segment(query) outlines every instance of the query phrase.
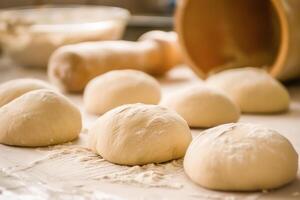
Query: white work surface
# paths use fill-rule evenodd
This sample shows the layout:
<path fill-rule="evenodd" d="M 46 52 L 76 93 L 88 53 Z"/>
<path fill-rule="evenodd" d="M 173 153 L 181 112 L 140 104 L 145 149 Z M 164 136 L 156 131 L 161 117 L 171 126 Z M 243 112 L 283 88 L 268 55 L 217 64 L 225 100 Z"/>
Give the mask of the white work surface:
<path fill-rule="evenodd" d="M 300 199 L 300 173 L 298 169 L 298 178 L 290 184 L 277 190 L 245 193 L 211 191 L 194 184 L 185 176 L 182 166 L 182 160 L 175 161 L 162 164 L 130 167 L 114 165 L 105 161 L 85 148 L 86 144 L 87 130 L 97 117 L 86 114 L 82 108 L 82 99 L 80 95 L 66 95 L 81 108 L 84 120 L 84 128 L 78 140 L 68 144 L 45 148 L 22 148 L 0 145 L 0 199 L 100 199 L 141 199 L 145 200 L 152 199 L 160 200 L 164 199 L 225 199 L 229 200 L 246 199 Z M 258 123 L 274 129 L 286 136 L 300 154 L 300 81 L 288 85 L 292 100 L 289 112 L 275 115 L 242 115 L 240 121 Z M 187 68 L 178 68 L 171 71 L 166 77 L 161 79 L 163 95 L 186 85 L 199 81 L 195 75 Z M 35 70 L 18 67 L 3 59 L 0 63 L 0 83 L 16 78 L 27 77 L 36 78 L 47 80 L 46 72 L 42 70 Z M 192 130 L 193 136 L 198 134 L 203 130 Z"/>

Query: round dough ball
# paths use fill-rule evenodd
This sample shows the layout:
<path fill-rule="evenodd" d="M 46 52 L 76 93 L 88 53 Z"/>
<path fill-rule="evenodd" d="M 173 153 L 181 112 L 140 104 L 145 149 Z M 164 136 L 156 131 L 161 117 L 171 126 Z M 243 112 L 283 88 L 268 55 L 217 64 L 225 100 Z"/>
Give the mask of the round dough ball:
<path fill-rule="evenodd" d="M 80 112 L 76 107 L 76 106 L 63 96 L 50 90 L 42 89 L 40 90 L 31 91 L 23 95 L 8 103 L 0 108 L 0 143 L 9 145 L 18 146 L 36 147 L 41 146 L 47 146 L 71 141 L 77 138 L 81 130 L 81 116 Z"/>
<path fill-rule="evenodd" d="M 159 163 L 183 157 L 192 138 L 188 125 L 180 116 L 173 111 L 157 105 L 135 104 L 128 104 L 116 108 L 106 113 L 98 119 L 93 127 L 89 130 L 89 145 L 91 149 L 107 160 L 114 163 L 124 165 L 141 165 L 149 163 Z"/>
<path fill-rule="evenodd" d="M 124 104 L 140 103 L 151 104 L 157 104 L 160 100 L 161 92 L 159 83 L 155 79 L 149 75 L 143 72 L 135 70 L 115 70 L 106 73 L 95 78 L 88 83 L 85 89 L 84 94 L 84 106 L 86 110 L 90 113 L 97 114 L 102 114 L 109 110 Z"/>
<path fill-rule="evenodd" d="M 171 94 L 162 100 L 161 105 L 162 105 L 175 110 L 179 114 L 186 120 L 190 127 L 210 127 L 226 123 L 239 121 L 240 113 L 239 108 L 235 104 L 227 95 L 220 91 L 213 88 L 208 87 L 204 85 L 195 85 L 177 91 Z"/>
<path fill-rule="evenodd" d="M 290 182 L 296 178 L 298 163 L 298 155 L 290 142 L 283 136 L 273 130 L 261 127 L 254 124 L 234 123 L 219 126 L 205 131 L 196 137 L 188 148 L 187 152 L 184 159 L 184 169 L 187 175 L 196 183 L 206 188 L 218 190 L 231 191 L 251 191 L 277 188 Z"/>
<path fill-rule="evenodd" d="M 289 95 L 287 91 L 282 84 L 273 78 L 266 72 L 261 69 L 248 67 L 246 68 L 231 69 L 216 74 L 209 77 L 206 83 L 211 86 L 222 89 L 239 105 L 242 112 L 253 113 L 271 113 L 284 111 L 288 109 L 290 100 Z"/>
<path fill-rule="evenodd" d="M 28 92 L 33 90 L 44 89 L 53 89 L 52 86 L 45 82 L 40 80 L 27 78 L 23 78 L 25 79 L 17 79 L 9 81 L 6 82 L 0 85 L 0 107 L 4 105 L 18 97 Z"/>

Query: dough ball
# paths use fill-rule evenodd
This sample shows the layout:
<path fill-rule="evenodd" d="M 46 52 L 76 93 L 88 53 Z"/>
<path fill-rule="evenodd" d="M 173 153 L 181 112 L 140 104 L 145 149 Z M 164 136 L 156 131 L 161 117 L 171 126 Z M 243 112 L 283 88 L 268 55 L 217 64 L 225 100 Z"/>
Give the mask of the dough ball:
<path fill-rule="evenodd" d="M 298 163 L 298 155 L 290 142 L 283 136 L 273 130 L 261 127 L 254 124 L 234 123 L 219 126 L 205 131 L 196 137 L 192 142 L 187 151 L 184 161 L 184 169 L 187 175 L 196 183 L 206 188 L 218 190 L 231 191 L 251 191 L 277 188 L 290 182 L 296 178 Z"/>
<path fill-rule="evenodd" d="M 151 104 L 157 104 L 160 100 L 161 92 L 159 83 L 152 77 L 143 72 L 135 70 L 115 70 L 106 73 L 95 78 L 89 82 L 85 89 L 84 94 L 84 106 L 86 110 L 90 113 L 97 114 L 102 114 L 109 110 L 124 104 L 140 103 Z"/>
<path fill-rule="evenodd" d="M 93 127 L 89 130 L 89 145 L 91 149 L 107 160 L 114 163 L 124 165 L 141 165 L 151 163 L 159 163 L 183 157 L 188 146 L 192 138 L 188 125 L 178 114 L 168 109 L 157 105 L 135 104 L 128 104 L 116 108 L 106 113 L 98 119 Z"/>
<path fill-rule="evenodd" d="M 53 89 L 52 86 L 45 82 L 40 80 L 27 78 L 23 78 L 25 79 L 17 79 L 9 81 L 6 82 L 0 85 L 0 107 L 4 105 L 18 97 L 30 91 L 40 89 Z"/>
<path fill-rule="evenodd" d="M 175 110 L 179 114 L 186 120 L 190 127 L 210 127 L 226 123 L 238 121 L 240 114 L 239 108 L 237 106 L 226 94 L 220 91 L 213 88 L 208 87 L 204 85 L 195 85 L 177 91 L 164 98 L 161 103 L 162 105 Z"/>
<path fill-rule="evenodd" d="M 78 137 L 81 130 L 81 115 L 78 109 L 67 99 L 65 97 L 50 90 L 41 89 L 39 90 L 31 91 L 23 95 L 8 103 L 0 108 L 0 143 L 15 146 L 25 146 L 32 147 L 52 145 L 71 141 Z"/>
<path fill-rule="evenodd" d="M 248 67 L 246 68 L 231 69 L 216 74 L 209 77 L 206 83 L 211 86 L 222 89 L 239 105 L 242 112 L 253 113 L 272 113 L 284 111 L 288 109 L 289 105 L 289 95 L 287 91 L 282 84 L 273 78 L 266 72 L 261 69 Z"/>

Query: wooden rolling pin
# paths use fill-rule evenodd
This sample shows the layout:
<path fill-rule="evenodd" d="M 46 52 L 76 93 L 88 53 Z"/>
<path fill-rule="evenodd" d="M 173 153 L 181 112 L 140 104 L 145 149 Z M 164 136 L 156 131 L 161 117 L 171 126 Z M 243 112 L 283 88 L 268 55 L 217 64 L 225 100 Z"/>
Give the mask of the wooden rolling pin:
<path fill-rule="evenodd" d="M 182 59 L 177 42 L 177 36 L 175 32 L 151 31 L 144 34 L 140 37 L 138 42 L 122 41 L 111 41 L 89 42 L 63 46 L 56 50 L 51 57 L 48 64 L 48 75 L 51 82 L 58 86 L 61 90 L 69 92 L 81 92 L 89 81 L 96 76 L 115 69 L 136 69 L 155 75 L 161 75 L 177 64 L 180 64 Z"/>

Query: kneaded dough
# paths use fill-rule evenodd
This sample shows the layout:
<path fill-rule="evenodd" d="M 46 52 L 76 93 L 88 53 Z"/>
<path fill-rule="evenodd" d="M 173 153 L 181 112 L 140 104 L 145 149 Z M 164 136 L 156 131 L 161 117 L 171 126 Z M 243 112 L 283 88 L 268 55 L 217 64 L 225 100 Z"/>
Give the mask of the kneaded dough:
<path fill-rule="evenodd" d="M 135 104 L 128 104 L 116 108 L 106 113 L 99 118 L 89 131 L 89 145 L 91 149 L 100 155 L 105 159 L 113 163 L 124 165 L 141 165 L 151 163 L 159 163 L 183 157 L 188 146 L 192 138 L 190 130 L 186 122 L 178 114 L 171 110 L 157 105 Z"/>
<path fill-rule="evenodd" d="M 187 175 L 196 183 L 206 188 L 218 190 L 231 191 L 251 191 L 277 188 L 290 182 L 296 178 L 298 165 L 298 157 L 297 153 L 290 142 L 276 131 L 253 124 L 237 123 L 232 123 L 219 126 L 205 131 L 196 137 L 188 148 L 187 152 L 184 159 L 184 169 Z"/>
<path fill-rule="evenodd" d="M 53 145 L 71 141 L 77 138 L 81 130 L 81 115 L 76 106 L 63 96 L 53 91 L 45 89 L 31 91 L 23 95 L 8 103 L 0 108 L 0 143 L 8 145 L 33 147 Z"/>
<path fill-rule="evenodd" d="M 289 104 L 290 100 L 288 92 L 282 84 L 270 76 L 265 70 L 257 68 L 247 67 L 245 68 L 229 69 L 213 75 L 207 79 L 206 83 L 210 86 L 212 86 L 223 90 L 239 105 L 242 112 L 251 113 L 272 113 L 285 111 L 289 108 Z"/>
<path fill-rule="evenodd" d="M 239 121 L 240 113 L 238 106 L 224 93 L 216 89 L 200 84 L 196 85 L 190 86 L 174 92 L 168 96 L 167 96 L 161 101 L 161 105 L 162 105 L 175 110 L 179 114 L 186 120 L 190 127 L 203 127 L 205 128 L 227 123 Z"/>
<path fill-rule="evenodd" d="M 17 79 L 8 81 L 0 85 L 0 107 L 4 105 L 18 97 L 28 92 L 33 90 L 44 89 L 54 89 L 51 85 L 43 81 L 35 79 L 27 78 L 23 78 L 25 79 Z"/>
<path fill-rule="evenodd" d="M 161 92 L 159 83 L 155 79 L 149 75 L 143 72 L 135 70 L 113 70 L 97 77 L 90 81 L 87 85 L 84 91 L 84 97 L 83 95 L 85 109 L 90 113 L 97 114 L 102 114 L 109 110 L 121 105 L 128 104 L 137 103 L 154 104 L 158 104 L 160 100 Z"/>

